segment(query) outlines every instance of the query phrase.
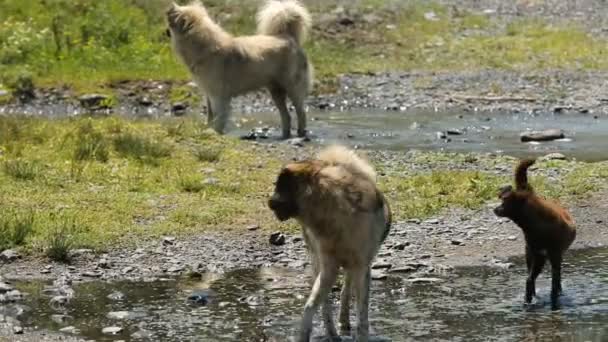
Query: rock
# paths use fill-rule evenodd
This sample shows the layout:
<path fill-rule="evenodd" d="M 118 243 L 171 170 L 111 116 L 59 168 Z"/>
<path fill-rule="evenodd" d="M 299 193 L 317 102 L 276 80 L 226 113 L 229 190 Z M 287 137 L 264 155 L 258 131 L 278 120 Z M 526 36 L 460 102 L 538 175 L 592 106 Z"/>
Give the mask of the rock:
<path fill-rule="evenodd" d="M 50 306 L 55 310 L 62 310 L 66 306 L 70 299 L 66 296 L 54 296 L 50 301 Z"/>
<path fill-rule="evenodd" d="M 75 335 L 80 334 L 80 330 L 73 326 L 70 326 L 66 327 L 59 329 L 60 332 L 68 334 L 73 334 Z"/>
<path fill-rule="evenodd" d="M 145 96 L 140 98 L 139 97 L 138 102 L 139 104 L 146 107 L 151 106 L 153 103 L 153 101 L 149 98 Z"/>
<path fill-rule="evenodd" d="M 454 245 L 458 246 L 463 245 L 463 242 L 459 240 L 453 239 L 452 241 L 451 239 L 451 244 Z"/>
<path fill-rule="evenodd" d="M 167 271 L 169 273 L 178 273 L 184 270 L 184 266 L 180 265 L 170 267 Z"/>
<path fill-rule="evenodd" d="M 0 281 L 0 294 L 2 294 L 13 290 L 14 289 L 10 284 Z"/>
<path fill-rule="evenodd" d="M 18 253 L 11 249 L 7 249 L 0 253 L 0 261 L 2 261 L 8 263 L 12 262 L 20 258 L 20 256 Z"/>
<path fill-rule="evenodd" d="M 108 299 L 116 301 L 121 301 L 125 299 L 125 294 L 119 291 L 114 291 L 107 296 Z"/>
<path fill-rule="evenodd" d="M 149 332 L 145 330 L 139 330 L 131 334 L 131 338 L 135 340 L 152 340 L 152 334 Z"/>
<path fill-rule="evenodd" d="M 440 140 L 447 139 L 447 135 L 443 132 L 436 132 L 435 135 L 438 140 Z"/>
<path fill-rule="evenodd" d="M 13 333 L 16 334 L 23 334 L 23 332 L 24 332 L 22 327 L 20 326 L 13 326 Z"/>
<path fill-rule="evenodd" d="M 135 268 L 131 266 L 127 266 L 125 267 L 121 270 L 122 275 L 123 274 L 126 274 L 132 272 L 134 269 Z"/>
<path fill-rule="evenodd" d="M 215 185 L 219 183 L 219 180 L 216 178 L 211 177 L 204 179 L 202 183 L 206 185 Z"/>
<path fill-rule="evenodd" d="M 61 325 L 66 323 L 74 318 L 68 315 L 58 314 L 54 314 L 52 315 L 51 316 L 51 320 L 56 323 Z"/>
<path fill-rule="evenodd" d="M 180 102 L 175 102 L 177 103 L 173 103 L 171 107 L 171 112 L 176 116 L 180 116 L 184 114 L 187 108 L 187 104 Z"/>
<path fill-rule="evenodd" d="M 566 160 L 566 156 L 560 153 L 550 153 L 538 159 L 542 161 L 557 160 Z"/>
<path fill-rule="evenodd" d="M 287 140 L 287 143 L 290 145 L 299 147 L 303 147 L 305 142 L 309 142 L 311 138 L 307 137 L 295 137 L 297 138 L 292 138 Z"/>
<path fill-rule="evenodd" d="M 173 245 L 175 243 L 176 239 L 176 238 L 171 236 L 167 236 L 162 238 L 162 244 L 167 246 L 169 245 Z"/>
<path fill-rule="evenodd" d="M 211 292 L 206 290 L 197 290 L 199 291 L 194 291 L 187 299 L 188 303 L 197 305 L 201 305 L 203 306 L 208 304 L 211 300 Z"/>
<path fill-rule="evenodd" d="M 513 235 L 512 236 L 508 236 L 507 239 L 507 240 L 511 241 L 515 241 L 517 238 L 517 236 Z"/>
<path fill-rule="evenodd" d="M 417 268 L 410 266 L 404 266 L 400 267 L 393 268 L 388 272 L 395 273 L 409 273 L 414 272 L 418 269 Z"/>
<path fill-rule="evenodd" d="M 127 319 L 130 315 L 131 314 L 127 311 L 113 311 L 115 312 L 110 312 L 105 316 L 109 319 L 122 320 Z"/>
<path fill-rule="evenodd" d="M 96 109 L 107 108 L 108 104 L 109 97 L 107 95 L 99 94 L 87 94 L 79 97 L 78 99 L 81 105 L 86 108 L 92 109 Z"/>
<path fill-rule="evenodd" d="M 426 224 L 439 224 L 440 221 L 437 219 L 430 219 L 423 222 Z"/>
<path fill-rule="evenodd" d="M 338 20 L 338 23 L 343 26 L 349 26 L 354 25 L 355 21 L 352 18 L 348 17 L 343 17 Z"/>
<path fill-rule="evenodd" d="M 100 272 L 90 271 L 86 271 L 81 273 L 81 275 L 84 277 L 94 278 L 98 278 L 101 277 L 102 274 Z"/>
<path fill-rule="evenodd" d="M 104 269 L 108 269 L 111 268 L 112 264 L 107 259 L 103 258 L 97 262 L 97 267 Z"/>
<path fill-rule="evenodd" d="M 388 278 L 387 274 L 381 271 L 376 270 L 372 270 L 371 273 L 371 279 L 373 280 L 382 281 L 380 280 L 385 280 Z"/>
<path fill-rule="evenodd" d="M 407 279 L 407 281 L 413 284 L 429 284 L 443 282 L 443 279 L 439 278 L 421 277 L 417 278 Z"/>
<path fill-rule="evenodd" d="M 10 291 L 9 291 L 4 295 L 7 301 L 12 302 L 14 302 L 22 300 L 24 296 L 19 290 L 12 290 Z"/>
<path fill-rule="evenodd" d="M 390 269 L 392 266 L 392 264 L 387 262 L 381 261 L 379 261 L 375 263 L 370 267 L 373 269 Z"/>
<path fill-rule="evenodd" d="M 281 246 L 285 244 L 286 240 L 286 238 L 284 234 L 280 232 L 275 232 L 270 235 L 269 242 L 272 245 L 277 246 Z"/>
<path fill-rule="evenodd" d="M 424 18 L 429 21 L 438 21 L 439 19 L 435 12 L 431 11 L 424 13 Z"/>
<path fill-rule="evenodd" d="M 400 242 L 394 245 L 392 248 L 398 250 L 403 250 L 407 247 L 410 246 L 410 242 L 406 241 L 407 242 Z"/>
<path fill-rule="evenodd" d="M 255 224 L 251 225 L 248 225 L 246 229 L 250 231 L 255 231 L 259 229 L 260 227 L 259 225 Z"/>
<path fill-rule="evenodd" d="M 529 142 L 536 141 L 534 142 L 545 141 L 549 141 L 566 138 L 564 132 L 560 129 L 548 129 L 541 131 L 534 131 L 521 133 L 520 138 L 521 142 Z"/>
<path fill-rule="evenodd" d="M 446 131 L 447 135 L 462 135 L 465 133 L 462 130 L 453 128 L 451 129 L 449 129 Z"/>
<path fill-rule="evenodd" d="M 115 326 L 111 326 L 113 327 L 106 327 L 102 329 L 102 333 L 106 335 L 116 335 L 122 332 L 123 330 L 123 328 Z"/>

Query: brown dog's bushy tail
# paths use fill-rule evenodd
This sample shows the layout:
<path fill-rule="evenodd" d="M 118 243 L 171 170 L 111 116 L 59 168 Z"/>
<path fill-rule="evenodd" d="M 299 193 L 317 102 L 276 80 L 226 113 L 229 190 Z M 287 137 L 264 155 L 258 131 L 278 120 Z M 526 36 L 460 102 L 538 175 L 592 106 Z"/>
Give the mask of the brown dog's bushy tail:
<path fill-rule="evenodd" d="M 532 191 L 533 189 L 528 182 L 527 171 L 529 167 L 535 163 L 536 159 L 524 159 L 520 161 L 515 170 L 515 184 L 517 190 L 523 190 Z"/>
<path fill-rule="evenodd" d="M 375 170 L 368 161 L 358 155 L 352 150 L 340 145 L 332 145 L 319 152 L 317 159 L 332 165 L 340 165 L 350 170 L 353 172 L 363 176 L 375 183 L 377 176 Z"/>
<path fill-rule="evenodd" d="M 307 9 L 297 0 L 286 0 L 282 1 L 274 0 L 269 0 L 261 10 L 257 13 L 257 21 L 258 33 L 263 35 L 282 36 L 291 36 L 299 45 L 303 44 L 311 27 L 311 16 Z"/>

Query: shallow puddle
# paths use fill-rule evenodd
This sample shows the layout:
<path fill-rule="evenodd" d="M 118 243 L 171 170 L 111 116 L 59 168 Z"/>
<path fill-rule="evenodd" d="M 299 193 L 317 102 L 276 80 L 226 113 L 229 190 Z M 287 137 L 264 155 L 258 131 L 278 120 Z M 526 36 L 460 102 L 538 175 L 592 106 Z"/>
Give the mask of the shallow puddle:
<path fill-rule="evenodd" d="M 595 161 L 608 159 L 608 118 L 604 117 L 595 117 L 591 114 L 559 114 L 547 113 L 535 114 L 499 112 L 479 112 L 412 110 L 405 112 L 365 111 L 333 112 L 329 111 L 309 113 L 309 126 L 314 141 L 320 143 L 341 142 L 370 149 L 406 151 L 410 149 L 431 150 L 441 150 L 455 152 L 500 152 L 518 157 L 558 152 L 580 160 Z M 255 127 L 280 127 L 278 113 L 256 113 L 242 116 L 236 119 L 238 128 L 231 131 L 231 135 L 243 135 Z M 520 133 L 530 130 L 541 130 L 550 128 L 563 129 L 567 139 L 559 141 L 536 143 L 520 143 Z M 438 138 L 438 132 L 446 133 L 446 139 Z M 278 137 L 281 133 L 273 131 L 270 137 Z"/>
<path fill-rule="evenodd" d="M 74 284 L 75 296 L 64 308 L 51 308 L 50 297 L 41 293 L 47 283 L 37 282 L 14 283 L 17 288 L 29 294 L 20 306 L 25 309 L 19 319 L 23 325 L 55 330 L 71 326 L 76 328 L 81 336 L 99 341 L 119 340 L 182 341 L 288 341 L 295 330 L 307 290 L 305 275 L 290 270 L 265 268 L 235 271 L 223 274 L 209 274 L 196 281 L 161 280 L 150 282 L 98 282 Z M 373 281 L 370 318 L 373 333 L 396 341 L 422 340 L 445 341 L 537 341 L 541 340 L 584 341 L 608 341 L 608 248 L 570 252 L 566 258 L 563 286 L 562 308 L 558 311 L 550 311 L 548 269 L 541 275 L 538 282 L 539 304 L 526 310 L 522 305 L 525 270 L 521 263 L 508 270 L 484 268 L 462 268 L 449 275 L 430 275 L 443 281 L 427 284 L 414 284 L 405 277 L 393 276 L 384 281 Z M 124 330 L 116 335 L 102 334 L 102 327 L 118 326 Z M 10 314 L 18 309 L 13 305 L 0 306 L 0 313 Z M 187 299 L 194 293 L 205 305 L 189 303 Z M 118 290 L 124 296 L 115 296 Z"/>

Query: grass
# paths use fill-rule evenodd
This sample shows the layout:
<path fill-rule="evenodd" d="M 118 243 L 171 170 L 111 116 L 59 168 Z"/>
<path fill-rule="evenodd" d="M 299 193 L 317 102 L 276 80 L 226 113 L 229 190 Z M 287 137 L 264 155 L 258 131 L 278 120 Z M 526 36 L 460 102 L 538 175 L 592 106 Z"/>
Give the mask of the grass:
<path fill-rule="evenodd" d="M 480 14 L 452 10 L 432 2 L 419 0 L 388 5 L 394 1 L 372 0 L 346 6 L 359 6 L 357 13 L 364 15 L 373 12 L 381 21 L 371 23 L 356 17 L 354 25 L 344 27 L 335 21 L 321 22 L 322 15 L 335 9 L 331 3 L 310 6 L 316 25 L 305 47 L 314 65 L 319 82 L 317 91 L 329 91 L 336 86 L 336 76 L 343 73 L 361 73 L 391 70 L 463 70 L 493 68 L 524 70 L 550 68 L 581 69 L 602 69 L 608 67 L 608 45 L 605 39 L 592 37 L 585 30 L 570 23 L 560 24 L 533 19 L 514 19 L 505 25 Z M 12 90 L 14 97 L 27 96 L 33 85 L 44 86 L 70 85 L 80 93 L 84 91 L 97 91 L 116 81 L 158 79 L 173 81 L 189 80 L 186 70 L 174 57 L 164 33 L 165 25 L 163 15 L 166 4 L 165 0 L 49 1 L 43 2 L 7 0 L 2 2 L 0 19 L 0 86 Z M 241 0 L 209 0 L 204 3 L 214 18 L 229 31 L 238 34 L 249 34 L 255 31 L 254 14 L 258 3 Z M 195 103 L 201 100 L 188 86 L 176 86 L 170 90 L 171 101 Z M 5 95 L 0 101 L 7 101 L 11 98 Z M 435 13 L 429 20 L 428 13 Z"/>
<path fill-rule="evenodd" d="M 35 179 L 40 173 L 39 168 L 36 161 L 32 161 L 19 159 L 14 159 L 12 160 L 8 160 L 3 162 L 3 170 L 5 174 L 11 177 L 16 180 L 23 180 L 23 181 Z"/>
<path fill-rule="evenodd" d="M 272 190 L 277 171 L 284 162 L 277 150 L 263 148 L 210 132 L 204 125 L 194 119 L 132 120 L 117 117 L 48 119 L 0 116 L 0 164 L 17 160 L 26 165 L 34 163 L 45 166 L 43 171 L 26 181 L 16 181 L 12 173 L 0 172 L 0 212 L 9 214 L 0 216 L 0 243 L 4 246 L 18 246 L 63 261 L 72 248 L 104 248 L 170 233 L 176 235 L 218 230 L 239 232 L 248 225 L 257 224 L 267 231 L 299 229 L 295 223 L 279 224 L 266 206 L 267 196 Z M 409 166 L 376 164 L 385 175 L 381 177 L 380 186 L 390 199 L 397 219 L 422 218 L 434 215 L 448 207 L 478 208 L 495 197 L 495 189 L 511 180 L 491 173 L 447 169 L 446 165 L 462 165 L 475 162 L 492 170 L 495 165 L 512 165 L 513 161 L 500 158 L 476 161 L 473 156 L 436 153 L 422 153 L 410 159 L 417 165 L 430 165 L 432 171 L 417 171 Z M 559 183 L 539 176 L 531 179 L 543 194 L 564 199 L 582 197 L 597 190 L 608 177 L 608 166 L 605 162 L 588 164 L 557 161 L 539 163 L 540 167 L 562 170 Z M 105 150 L 103 159 L 97 157 L 99 149 Z M 155 162 L 141 162 L 148 158 Z M 105 147 L 85 148 L 92 145 Z"/>

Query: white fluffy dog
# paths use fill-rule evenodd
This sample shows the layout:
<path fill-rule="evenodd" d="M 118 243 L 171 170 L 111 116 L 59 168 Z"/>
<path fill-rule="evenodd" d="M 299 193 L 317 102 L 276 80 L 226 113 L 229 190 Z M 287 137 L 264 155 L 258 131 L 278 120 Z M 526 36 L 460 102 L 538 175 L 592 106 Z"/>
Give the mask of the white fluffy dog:
<path fill-rule="evenodd" d="M 271 0 L 266 3 L 257 14 L 257 35 L 236 37 L 225 31 L 211 19 L 202 3 L 197 1 L 185 6 L 179 6 L 174 3 L 167 12 L 167 18 L 173 49 L 176 54 L 188 68 L 198 86 L 202 89 L 207 97 L 208 123 L 220 134 L 224 133 L 230 112 L 230 100 L 234 96 L 262 88 L 267 88 L 280 113 L 282 126 L 282 138 L 291 137 L 291 118 L 285 101 L 289 97 L 295 108 L 298 120 L 297 135 L 306 136 L 306 116 L 303 104 L 312 87 L 312 67 L 302 47 L 304 41 L 311 25 L 310 13 L 296 0 L 277 1 Z"/>

